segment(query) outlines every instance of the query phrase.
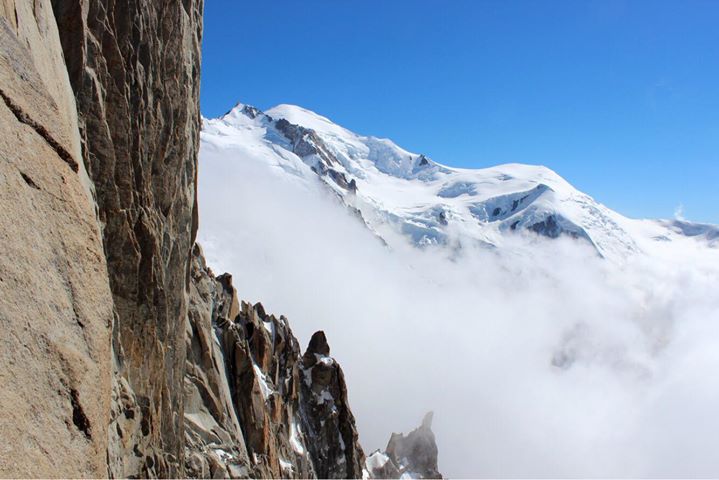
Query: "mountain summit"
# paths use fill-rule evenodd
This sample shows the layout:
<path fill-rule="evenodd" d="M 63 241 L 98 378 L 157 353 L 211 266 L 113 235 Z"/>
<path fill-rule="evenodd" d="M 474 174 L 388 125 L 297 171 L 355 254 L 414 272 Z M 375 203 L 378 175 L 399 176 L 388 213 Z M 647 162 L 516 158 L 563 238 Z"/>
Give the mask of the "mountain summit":
<path fill-rule="evenodd" d="M 357 134 L 312 111 L 293 105 L 279 105 L 264 112 L 246 104 L 239 104 L 222 117 L 203 120 L 202 147 L 205 152 L 218 152 L 229 160 L 239 157 L 279 168 L 301 181 L 313 181 L 318 177 L 349 207 L 361 216 L 367 226 L 391 246 L 398 238 L 405 237 L 418 247 L 446 246 L 454 250 L 470 245 L 501 247 L 517 236 L 527 239 L 568 237 L 584 242 L 603 257 L 618 261 L 638 253 L 660 253 L 672 244 L 691 242 L 698 245 L 716 247 L 719 230 L 716 226 L 669 220 L 638 220 L 628 218 L 608 208 L 574 187 L 548 167 L 522 164 L 507 164 L 481 169 L 461 169 L 442 165 L 423 155 L 405 150 L 390 140 Z"/>

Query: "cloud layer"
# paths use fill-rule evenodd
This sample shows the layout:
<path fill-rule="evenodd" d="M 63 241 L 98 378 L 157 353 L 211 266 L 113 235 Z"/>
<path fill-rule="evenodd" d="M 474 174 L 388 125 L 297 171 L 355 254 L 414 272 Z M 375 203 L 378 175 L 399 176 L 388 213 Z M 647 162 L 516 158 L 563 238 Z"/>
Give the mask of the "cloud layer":
<path fill-rule="evenodd" d="M 211 266 L 218 272 L 231 271 L 241 298 L 262 302 L 269 312 L 286 314 L 300 342 L 305 344 L 314 330 L 325 329 L 334 355 L 345 369 L 352 408 L 357 418 L 362 444 L 368 452 L 385 446 L 391 432 L 415 429 L 426 411 L 435 410 L 434 428 L 440 451 L 440 471 L 452 477 L 633 476 L 719 476 L 719 458 L 716 454 L 719 395 L 719 256 L 715 250 L 658 259 L 639 256 L 620 266 L 598 259 L 592 250 L 571 240 L 543 241 L 518 237 L 516 247 L 498 253 L 466 247 L 450 259 L 444 250 L 420 250 L 397 243 L 389 250 L 317 184 L 308 184 L 255 161 L 227 161 L 205 148 L 200 165 L 200 238 Z"/>

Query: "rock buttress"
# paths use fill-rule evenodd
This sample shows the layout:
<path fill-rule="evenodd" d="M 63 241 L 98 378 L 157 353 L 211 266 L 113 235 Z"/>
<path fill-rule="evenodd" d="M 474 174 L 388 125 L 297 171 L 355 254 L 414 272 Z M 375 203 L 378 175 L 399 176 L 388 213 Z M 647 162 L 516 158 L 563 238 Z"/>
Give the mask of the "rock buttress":
<path fill-rule="evenodd" d="M 185 325 L 190 252 L 197 228 L 196 165 L 200 123 L 199 100 L 200 47 L 202 28 L 202 0 L 52 0 L 68 72 L 77 105 L 83 162 L 94 185 L 110 282 L 117 318 L 113 331 L 114 360 L 117 373 L 113 386 L 112 422 L 109 428 L 109 474 L 116 476 L 182 476 L 184 472 L 183 383 L 185 360 Z"/>

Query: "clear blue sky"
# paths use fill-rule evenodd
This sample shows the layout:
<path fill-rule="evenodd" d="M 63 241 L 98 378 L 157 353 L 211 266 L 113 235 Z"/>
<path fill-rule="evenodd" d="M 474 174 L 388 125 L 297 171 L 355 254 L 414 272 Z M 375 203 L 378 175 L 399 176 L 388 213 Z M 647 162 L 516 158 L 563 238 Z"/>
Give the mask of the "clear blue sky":
<path fill-rule="evenodd" d="M 577 187 L 624 214 L 636 217 L 671 217 L 680 203 L 687 219 L 719 224 L 719 1 L 576 1 L 302 0 L 270 1 L 206 0 L 201 99 L 204 116 L 219 116 L 239 101 L 265 109 L 280 103 L 292 103 L 311 109 L 358 133 L 390 138 L 408 150 L 426 154 L 440 163 L 464 167 L 480 167 L 509 162 L 542 164 L 554 169 Z"/>

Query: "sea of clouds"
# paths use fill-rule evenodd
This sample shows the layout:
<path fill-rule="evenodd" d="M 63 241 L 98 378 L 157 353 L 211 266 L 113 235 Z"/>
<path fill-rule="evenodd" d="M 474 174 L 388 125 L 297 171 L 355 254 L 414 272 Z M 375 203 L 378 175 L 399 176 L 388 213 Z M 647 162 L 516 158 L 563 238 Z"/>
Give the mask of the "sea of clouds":
<path fill-rule="evenodd" d="M 259 162 L 225 158 L 205 147 L 200 162 L 200 240 L 214 272 L 231 271 L 241 298 L 261 302 L 269 312 L 286 315 L 303 348 L 315 330 L 325 330 L 335 357 L 345 370 L 351 404 L 366 453 L 385 446 L 393 430 L 407 432 L 418 426 L 425 412 L 433 409 L 441 472 L 450 477 L 676 477 L 719 476 L 719 273 L 719 252 L 709 250 L 659 258 L 640 255 L 619 264 L 600 259 L 587 245 L 571 240 L 542 241 L 517 236 L 515 245 L 498 252 L 467 246 L 450 256 L 445 249 L 418 249 L 395 241 L 388 249 L 318 183 L 303 181 Z"/>

